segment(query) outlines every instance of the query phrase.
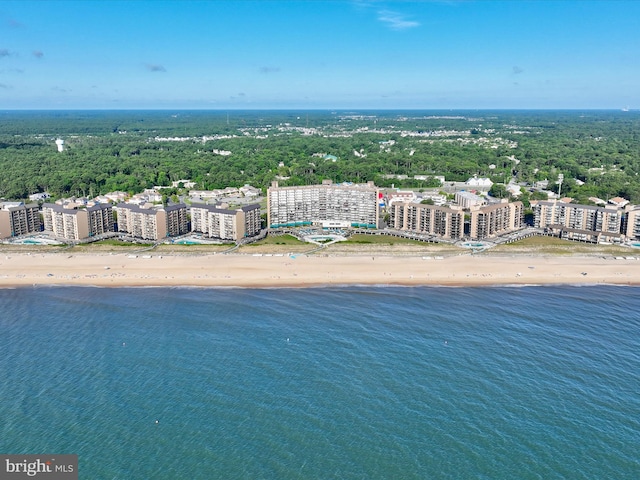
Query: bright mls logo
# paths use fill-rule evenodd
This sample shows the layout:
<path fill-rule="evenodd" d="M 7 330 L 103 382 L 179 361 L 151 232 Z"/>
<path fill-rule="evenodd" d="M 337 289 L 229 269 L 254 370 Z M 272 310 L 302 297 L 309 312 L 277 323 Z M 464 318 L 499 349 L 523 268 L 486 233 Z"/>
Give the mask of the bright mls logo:
<path fill-rule="evenodd" d="M 36 479 L 57 480 L 78 480 L 78 456 L 69 454 L 61 455 L 6 455 L 0 454 L 0 480 Z"/>

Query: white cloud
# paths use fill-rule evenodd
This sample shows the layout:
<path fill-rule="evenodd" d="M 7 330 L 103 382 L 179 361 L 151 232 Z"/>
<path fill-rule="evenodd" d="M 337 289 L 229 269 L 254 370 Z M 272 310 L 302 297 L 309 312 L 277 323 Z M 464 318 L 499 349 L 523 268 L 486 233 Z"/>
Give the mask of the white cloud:
<path fill-rule="evenodd" d="M 420 23 L 416 21 L 406 19 L 402 14 L 392 11 L 387 10 L 383 10 L 378 12 L 378 20 L 387 25 L 390 29 L 395 30 L 404 30 L 420 26 Z"/>

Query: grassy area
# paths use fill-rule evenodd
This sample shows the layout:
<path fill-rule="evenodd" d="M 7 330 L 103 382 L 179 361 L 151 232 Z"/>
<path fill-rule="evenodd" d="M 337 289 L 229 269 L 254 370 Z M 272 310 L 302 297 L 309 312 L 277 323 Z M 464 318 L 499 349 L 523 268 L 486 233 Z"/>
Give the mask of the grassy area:
<path fill-rule="evenodd" d="M 348 240 L 342 243 L 347 245 L 360 244 L 375 244 L 379 245 L 383 244 L 390 245 L 400 244 L 405 245 L 419 245 L 424 246 L 426 243 L 407 238 L 403 238 L 385 235 L 373 235 L 358 234 L 350 236 Z"/>
<path fill-rule="evenodd" d="M 288 235 L 271 235 L 262 240 L 245 245 L 244 245 L 238 249 L 238 253 L 248 254 L 261 253 L 273 254 L 286 253 L 305 253 L 316 247 L 313 245 L 299 240 L 295 237 L 287 234 Z"/>
<path fill-rule="evenodd" d="M 160 244 L 151 252 L 169 254 L 175 253 L 180 254 L 184 254 L 188 253 L 193 254 L 200 254 L 219 253 L 228 250 L 233 247 L 233 244 Z"/>
<path fill-rule="evenodd" d="M 64 245 L 50 245 L 8 244 L 0 244 L 0 252 L 7 253 L 48 253 L 57 252 L 67 247 Z"/>
<path fill-rule="evenodd" d="M 105 246 L 126 247 L 143 248 L 152 246 L 152 243 L 138 243 L 126 242 L 114 239 L 106 239 L 100 241 L 89 244 L 89 246 L 93 245 L 94 246 Z"/>
<path fill-rule="evenodd" d="M 540 236 L 532 236 L 516 242 L 497 246 L 488 250 L 487 254 L 507 253 L 511 254 L 516 253 L 536 253 L 562 255 L 573 255 L 577 254 L 584 255 L 634 255 L 633 249 L 617 245 L 604 245 L 578 242 L 561 239 L 556 237 Z"/>
<path fill-rule="evenodd" d="M 348 241 L 338 242 L 327 247 L 328 249 L 321 251 L 329 254 L 342 255 L 425 255 L 459 253 L 463 250 L 451 244 L 443 243 L 431 243 L 416 241 L 416 240 L 385 235 L 370 235 L 358 234 L 350 237 Z"/>
<path fill-rule="evenodd" d="M 454 255 L 470 253 L 467 249 L 444 243 L 436 244 L 384 235 L 360 235 L 352 235 L 347 241 L 335 243 L 320 249 L 315 245 L 301 241 L 291 235 L 271 235 L 260 241 L 241 246 L 236 252 L 243 254 L 263 253 L 267 254 L 306 253 L 337 255 Z M 533 236 L 513 243 L 498 245 L 476 255 L 581 255 L 590 256 L 640 256 L 640 249 L 636 249 L 617 245 L 601 245 L 563 240 L 556 237 L 540 236 Z M 100 253 L 119 252 L 124 253 L 146 249 L 152 246 L 152 243 L 136 243 L 124 242 L 114 238 L 88 244 L 83 244 L 72 247 L 58 246 L 0 244 L 0 252 L 9 253 L 38 253 L 55 252 Z M 221 253 L 233 248 L 233 244 L 160 244 L 149 252 L 159 254 L 192 254 L 199 255 Z"/>
<path fill-rule="evenodd" d="M 305 242 L 300 241 L 295 237 L 291 235 L 285 234 L 287 235 L 269 235 L 264 239 L 247 245 L 248 248 L 253 246 L 258 247 L 266 245 L 309 245 Z"/>

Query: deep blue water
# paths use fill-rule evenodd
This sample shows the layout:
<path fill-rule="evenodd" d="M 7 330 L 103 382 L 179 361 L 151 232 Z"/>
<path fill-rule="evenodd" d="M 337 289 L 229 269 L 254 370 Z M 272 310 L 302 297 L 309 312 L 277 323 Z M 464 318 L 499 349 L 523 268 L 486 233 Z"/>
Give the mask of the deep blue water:
<path fill-rule="evenodd" d="M 0 453 L 78 453 L 82 479 L 549 479 L 640 479 L 640 287 L 413 288 L 223 289 L 113 289 L 58 287 L 0 290 Z"/>

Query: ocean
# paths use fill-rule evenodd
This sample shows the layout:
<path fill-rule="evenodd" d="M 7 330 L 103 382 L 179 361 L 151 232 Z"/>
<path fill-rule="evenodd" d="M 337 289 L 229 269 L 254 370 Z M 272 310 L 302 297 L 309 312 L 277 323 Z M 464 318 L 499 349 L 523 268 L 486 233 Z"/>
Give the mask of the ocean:
<path fill-rule="evenodd" d="M 80 479 L 640 479 L 640 287 L 579 286 L 464 288 L 410 287 L 358 287 L 291 289 L 107 288 L 41 287 L 0 290 L 0 453 L 78 453 Z"/>

